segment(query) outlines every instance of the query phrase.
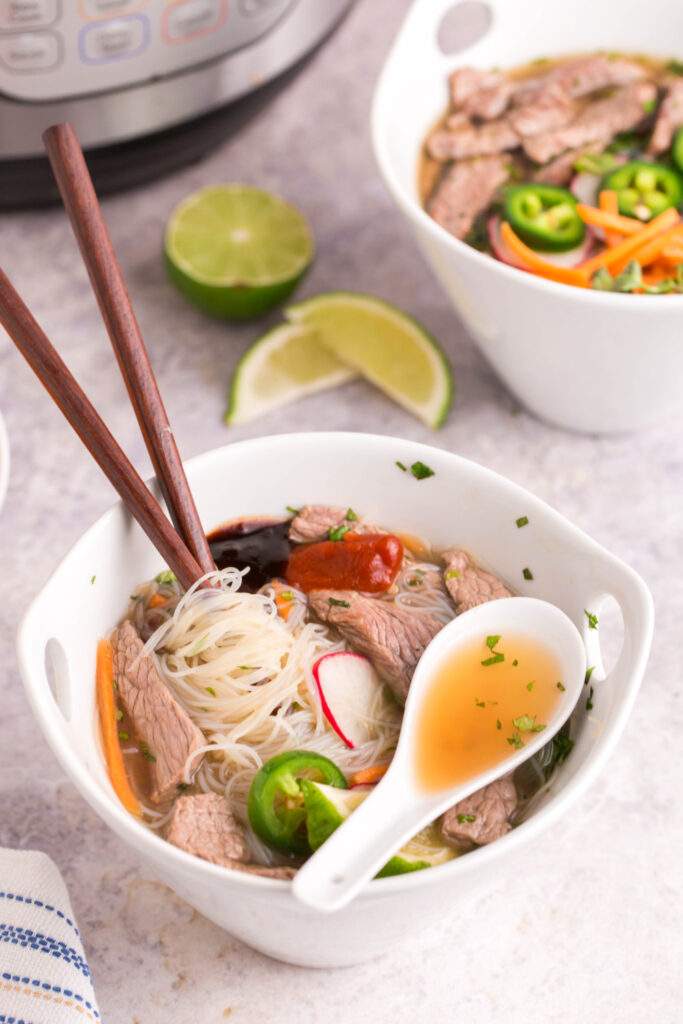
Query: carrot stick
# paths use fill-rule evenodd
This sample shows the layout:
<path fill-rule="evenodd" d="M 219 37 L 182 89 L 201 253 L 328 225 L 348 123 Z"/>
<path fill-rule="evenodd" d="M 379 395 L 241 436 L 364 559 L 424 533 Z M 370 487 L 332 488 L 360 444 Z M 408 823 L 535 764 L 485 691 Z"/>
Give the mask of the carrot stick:
<path fill-rule="evenodd" d="M 676 245 L 666 246 L 662 251 L 659 258 L 668 268 L 674 268 L 683 263 L 683 245 L 677 243 Z"/>
<path fill-rule="evenodd" d="M 617 192 L 611 190 L 602 190 L 599 196 L 599 205 L 602 212 L 617 216 L 619 213 Z M 607 246 L 611 248 L 618 244 L 621 240 L 623 234 L 616 231 L 612 231 L 605 228 L 605 239 Z M 625 235 L 629 232 L 623 232 Z"/>
<path fill-rule="evenodd" d="M 570 284 L 580 287 L 588 287 L 588 275 L 581 269 L 559 267 L 545 260 L 523 242 L 516 234 L 509 223 L 504 221 L 501 225 L 501 236 L 504 243 L 518 258 L 524 264 L 524 268 L 539 276 L 561 283 Z"/>
<path fill-rule="evenodd" d="M 655 218 L 636 235 L 628 238 L 611 249 L 606 249 L 601 253 L 582 264 L 577 268 L 590 278 L 600 267 L 605 267 L 618 274 L 632 259 L 638 259 L 638 255 L 653 239 L 667 231 L 680 222 L 680 216 L 676 210 L 669 208 Z"/>
<path fill-rule="evenodd" d="M 642 247 L 632 258 L 636 258 L 643 268 L 658 260 L 664 249 L 671 245 L 676 239 L 679 228 L 675 227 L 660 234 Z"/>
<path fill-rule="evenodd" d="M 139 803 L 130 786 L 125 768 L 118 735 L 114 694 L 113 658 L 111 644 L 105 640 L 100 640 L 97 650 L 96 675 L 96 691 L 102 740 L 109 777 L 113 788 L 124 807 L 138 818 L 142 815 Z"/>
<path fill-rule="evenodd" d="M 657 284 L 664 280 L 671 278 L 671 269 L 658 263 L 648 269 L 643 275 L 643 281 L 644 285 L 649 286 Z"/>
<path fill-rule="evenodd" d="M 168 599 L 163 597 L 160 593 L 156 593 L 149 599 L 149 607 L 151 609 L 165 606 L 168 602 Z"/>
<path fill-rule="evenodd" d="M 386 773 L 389 767 L 389 763 L 380 763 L 358 771 L 352 774 L 349 781 L 352 786 L 363 785 L 372 785 L 379 781 Z"/>
<path fill-rule="evenodd" d="M 294 606 L 293 596 L 285 597 L 279 592 L 275 597 L 275 603 L 277 610 L 279 616 L 286 622 Z M 286 591 L 283 593 L 292 593 Z"/>
<path fill-rule="evenodd" d="M 616 193 L 610 192 L 602 192 L 600 198 L 601 208 L 597 209 L 581 203 L 577 204 L 577 212 L 585 223 L 605 229 L 611 229 L 623 235 L 631 236 L 639 234 L 646 225 L 637 219 L 621 216 L 618 212 L 618 204 L 616 200 Z M 616 209 L 607 210 L 602 208 L 602 195 L 614 195 Z"/>

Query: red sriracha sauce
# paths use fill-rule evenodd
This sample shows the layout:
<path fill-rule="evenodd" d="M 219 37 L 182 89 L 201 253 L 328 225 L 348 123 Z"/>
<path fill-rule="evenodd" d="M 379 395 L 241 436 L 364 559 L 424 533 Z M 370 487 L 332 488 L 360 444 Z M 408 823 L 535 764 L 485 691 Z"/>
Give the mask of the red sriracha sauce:
<path fill-rule="evenodd" d="M 352 590 L 379 594 L 389 589 L 395 581 L 403 560 L 403 546 L 398 537 L 391 535 L 364 535 L 348 533 L 339 541 L 324 541 L 295 548 L 289 559 L 286 572 L 286 581 L 306 593 L 320 589 Z"/>

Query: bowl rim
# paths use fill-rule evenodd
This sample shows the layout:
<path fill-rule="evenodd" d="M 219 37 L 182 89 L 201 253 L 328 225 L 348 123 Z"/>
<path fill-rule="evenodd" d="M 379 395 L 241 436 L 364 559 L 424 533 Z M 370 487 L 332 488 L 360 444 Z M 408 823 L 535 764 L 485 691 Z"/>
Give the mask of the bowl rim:
<path fill-rule="evenodd" d="M 11 460 L 9 434 L 4 419 L 0 413 L 0 511 L 4 504 L 9 484 Z"/>
<path fill-rule="evenodd" d="M 670 301 L 661 304 L 662 295 L 636 295 L 602 291 L 590 288 L 580 288 L 549 280 L 508 265 L 474 248 L 462 240 L 456 238 L 429 216 L 416 197 L 405 189 L 393 168 L 393 162 L 388 152 L 384 122 L 385 110 L 390 110 L 389 95 L 392 78 L 399 75 L 394 69 L 396 46 L 404 30 L 409 11 L 398 31 L 380 72 L 372 98 L 370 122 L 372 143 L 376 162 L 390 194 L 405 214 L 433 239 L 449 247 L 452 252 L 483 270 L 487 270 L 523 287 L 568 298 L 573 294 L 576 301 L 607 308 L 611 305 L 619 309 L 640 307 L 649 317 L 657 306 L 677 310 L 683 299 L 683 294 L 670 294 L 665 297 Z M 443 65 L 435 65 L 437 73 L 445 75 L 458 64 L 445 61 Z M 420 155 L 418 147 L 414 162 L 414 177 L 416 181 Z M 457 55 L 457 62 L 467 55 L 469 48 Z M 420 136 L 422 141 L 429 130 L 428 125 Z M 476 61 L 471 61 L 472 66 L 479 66 Z"/>
<path fill-rule="evenodd" d="M 561 526 L 636 582 L 647 606 L 647 644 L 641 657 L 642 665 L 624 692 L 610 728 L 604 730 L 592 751 L 567 782 L 561 792 L 553 794 L 547 804 L 495 842 L 473 850 L 431 870 L 373 880 L 357 899 L 383 899 L 395 893 L 433 885 L 455 872 L 468 873 L 524 846 L 556 821 L 576 801 L 602 769 L 623 732 L 638 691 L 649 652 L 653 628 L 653 604 L 649 589 L 637 573 L 542 499 L 500 473 L 446 449 L 393 436 L 353 432 L 308 431 L 247 439 L 212 449 L 184 462 L 191 477 L 192 469 L 217 458 L 229 457 L 229 453 L 273 445 L 287 445 L 313 439 L 320 445 L 342 439 L 361 445 L 377 443 L 391 447 L 398 443 L 414 452 L 416 459 L 440 457 L 468 472 L 472 470 L 499 486 L 514 489 L 533 509 Z M 186 874 L 263 891 L 272 890 L 291 897 L 291 881 L 267 878 L 213 864 L 179 849 L 129 814 L 116 798 L 92 778 L 78 756 L 71 749 L 54 716 L 54 705 L 45 699 L 44 686 L 34 686 L 34 674 L 30 667 L 34 617 L 40 617 L 41 600 L 65 565 L 118 515 L 127 515 L 120 500 L 104 512 L 66 552 L 29 605 L 19 625 L 16 642 L 18 659 L 29 704 L 49 747 L 80 794 L 106 824 L 163 871 L 173 872 L 175 866 Z"/>

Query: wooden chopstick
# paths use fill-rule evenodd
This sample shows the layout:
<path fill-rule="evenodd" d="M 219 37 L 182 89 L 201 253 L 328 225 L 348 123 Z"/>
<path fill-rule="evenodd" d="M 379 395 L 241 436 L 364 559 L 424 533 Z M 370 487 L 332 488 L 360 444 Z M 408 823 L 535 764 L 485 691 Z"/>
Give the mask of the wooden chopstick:
<path fill-rule="evenodd" d="M 144 342 L 77 135 L 69 123 L 49 127 L 42 136 L 58 186 L 84 261 L 158 480 L 173 522 L 205 573 L 216 569 L 211 553 L 184 470 Z"/>
<path fill-rule="evenodd" d="M 5 274 L 0 269 L 0 322 L 55 402 L 118 492 L 126 506 L 186 589 L 204 574 L 202 568 L 173 527 L 160 506 L 132 465 L 79 385 Z"/>

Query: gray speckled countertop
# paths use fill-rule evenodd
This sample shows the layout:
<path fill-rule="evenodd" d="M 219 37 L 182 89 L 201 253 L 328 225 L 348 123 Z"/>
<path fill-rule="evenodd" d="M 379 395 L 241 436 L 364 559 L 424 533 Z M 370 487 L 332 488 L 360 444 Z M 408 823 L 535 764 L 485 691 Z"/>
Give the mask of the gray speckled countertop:
<path fill-rule="evenodd" d="M 112 502 L 112 492 L 6 339 L 0 338 L 0 403 L 11 434 L 13 465 L 10 492 L 0 520 L 0 844 L 42 848 L 56 860 L 69 883 L 105 1020 L 119 1024 L 217 1024 L 224 1022 L 386 1023 L 423 1019 L 489 1024 L 561 1020 L 566 1024 L 668 1024 L 680 1019 L 683 814 L 681 810 L 681 672 L 683 437 L 680 421 L 637 437 L 598 440 L 561 433 L 520 412 L 470 342 L 422 261 L 375 171 L 366 124 L 373 81 L 407 0 L 362 0 L 334 38 L 257 119 L 205 161 L 161 182 L 106 201 L 105 209 L 181 448 L 186 457 L 240 437 L 308 428 L 355 429 L 403 435 L 449 448 L 502 472 L 540 495 L 637 569 L 654 591 L 658 614 L 656 642 L 641 697 L 610 767 L 570 818 L 528 849 L 524 877 L 505 877 L 462 918 L 445 915 L 441 927 L 416 939 L 413 947 L 363 967 L 337 972 L 314 972 L 270 962 L 222 932 L 141 871 L 131 853 L 99 822 L 60 771 L 30 716 L 14 656 L 14 634 L 20 615 L 53 567 L 85 528 Z M 301 294 L 336 288 L 370 290 L 411 310 L 443 341 L 458 374 L 457 405 L 445 429 L 435 436 L 360 382 L 229 433 L 221 420 L 231 369 L 258 327 L 234 329 L 203 319 L 165 281 L 159 256 L 162 227 L 174 203 L 199 185 L 229 179 L 253 182 L 281 193 L 305 209 L 315 229 L 319 256 Z M 55 211 L 4 215 L 0 220 L 2 262 L 140 469 L 150 469 L 65 216 Z"/>

